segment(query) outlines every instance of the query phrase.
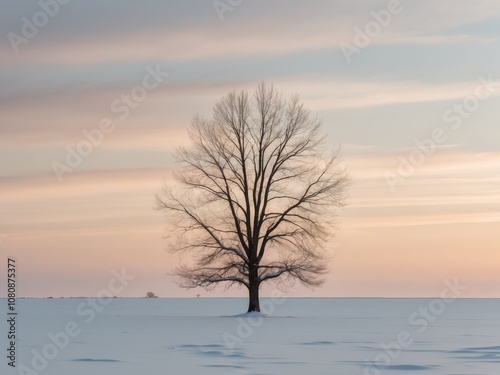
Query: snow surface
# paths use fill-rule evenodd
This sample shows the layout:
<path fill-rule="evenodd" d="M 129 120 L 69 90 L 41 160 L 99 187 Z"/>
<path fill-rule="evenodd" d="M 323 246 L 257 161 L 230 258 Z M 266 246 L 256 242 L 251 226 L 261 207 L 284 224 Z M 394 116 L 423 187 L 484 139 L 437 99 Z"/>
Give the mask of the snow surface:
<path fill-rule="evenodd" d="M 244 311 L 247 303 L 245 299 L 112 299 L 107 306 L 98 305 L 99 313 L 84 299 L 18 299 L 17 344 L 17 368 L 13 369 L 6 364 L 7 341 L 6 334 L 6 299 L 0 300 L 0 311 L 4 312 L 0 325 L 1 374 L 96 375 L 217 374 L 248 374 L 259 375 L 284 374 L 375 375 L 382 374 L 496 375 L 500 375 L 500 300 L 464 299 L 444 304 L 441 300 L 423 299 L 305 299 L 262 300 L 266 316 L 260 314 L 238 315 Z M 48 333 L 58 336 L 70 322 L 81 331 L 66 346 L 54 353 Z M 31 363 L 35 352 L 44 353 L 50 358 L 44 371 L 20 372 L 20 365 L 33 369 Z"/>

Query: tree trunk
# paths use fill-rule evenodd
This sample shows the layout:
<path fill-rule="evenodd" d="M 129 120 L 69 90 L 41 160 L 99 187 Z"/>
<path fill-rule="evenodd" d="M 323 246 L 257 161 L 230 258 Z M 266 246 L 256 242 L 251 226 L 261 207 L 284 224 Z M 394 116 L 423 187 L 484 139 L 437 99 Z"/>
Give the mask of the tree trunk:
<path fill-rule="evenodd" d="M 260 283 L 261 282 L 257 281 L 258 275 L 258 268 L 256 267 L 255 269 L 250 272 L 249 283 L 249 303 L 248 312 L 252 312 L 255 311 L 260 312 L 259 295 L 259 291 Z"/>

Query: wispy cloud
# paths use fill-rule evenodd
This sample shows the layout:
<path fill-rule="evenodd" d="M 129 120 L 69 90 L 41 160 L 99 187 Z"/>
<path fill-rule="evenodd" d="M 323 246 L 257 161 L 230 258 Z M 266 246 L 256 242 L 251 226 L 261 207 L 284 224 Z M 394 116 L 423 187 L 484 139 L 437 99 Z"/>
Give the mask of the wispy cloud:
<path fill-rule="evenodd" d="M 367 3 L 356 1 L 342 5 L 339 13 L 338 5 L 325 1 L 309 4 L 279 1 L 272 5 L 266 2 L 249 3 L 226 22 L 220 23 L 209 3 L 188 2 L 179 6 L 156 4 L 156 12 L 148 7 L 134 7 L 135 15 L 117 7 L 91 3 L 85 6 L 74 3 L 60 16 L 69 21 L 58 26 L 59 35 L 48 31 L 37 40 L 29 44 L 23 52 L 22 62 L 34 61 L 45 64 L 57 62 L 58 64 L 81 65 L 107 62 L 164 60 L 219 59 L 261 55 L 289 54 L 293 52 L 335 48 L 342 42 L 352 39 L 354 28 L 367 22 L 370 18 L 370 11 L 384 9 L 388 3 L 381 1 Z M 453 30 L 471 23 L 490 19 L 492 14 L 500 11 L 497 3 L 483 0 L 481 6 L 466 1 L 438 2 L 425 1 L 408 3 L 403 12 L 394 19 L 387 31 L 373 40 L 373 44 L 391 44 L 482 43 L 491 41 L 494 36 L 464 34 Z M 10 50 L 10 46 L 6 42 L 2 47 L 2 65 L 18 65 L 19 57 Z M 14 18 L 2 28 L 3 34 L 20 28 L 21 14 L 16 14 L 18 21 Z M 97 6 L 102 14 L 90 30 L 84 20 L 94 19 Z M 124 21 L 116 23 L 101 19 L 108 14 Z M 141 17 L 148 21 L 143 23 L 137 22 Z M 262 18 L 262 11 L 268 16 Z"/>
<path fill-rule="evenodd" d="M 284 87 L 288 90 L 299 90 L 312 109 L 333 109 L 354 108 L 411 103 L 434 102 L 461 99 L 473 94 L 478 81 L 447 83 L 434 83 L 414 81 L 387 81 L 382 80 L 360 81 L 347 81 L 334 76 L 329 79 L 318 82 L 310 79 L 302 81 L 299 79 L 293 83 L 287 82 L 280 82 L 280 87 Z M 499 96 L 500 92 L 495 92 L 494 95 Z"/>

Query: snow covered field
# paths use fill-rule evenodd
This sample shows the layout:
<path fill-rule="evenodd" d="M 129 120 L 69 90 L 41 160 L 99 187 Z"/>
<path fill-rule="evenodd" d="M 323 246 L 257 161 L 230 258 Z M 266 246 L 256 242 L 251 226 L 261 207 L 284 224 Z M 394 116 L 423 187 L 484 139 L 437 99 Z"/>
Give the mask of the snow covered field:
<path fill-rule="evenodd" d="M 13 369 L 6 364 L 6 355 L 2 355 L 1 374 L 96 375 L 217 374 L 286 374 L 375 375 L 379 374 L 500 375 L 500 300 L 470 299 L 447 300 L 433 299 L 296 299 L 263 300 L 262 307 L 270 316 L 233 316 L 245 311 L 246 299 L 112 299 L 107 306 L 95 301 L 76 299 L 26 299 L 17 301 L 19 314 L 17 322 L 17 368 Z M 6 319 L 2 318 L 1 353 L 7 353 Z M 0 308 L 6 318 L 6 299 L 1 299 Z"/>

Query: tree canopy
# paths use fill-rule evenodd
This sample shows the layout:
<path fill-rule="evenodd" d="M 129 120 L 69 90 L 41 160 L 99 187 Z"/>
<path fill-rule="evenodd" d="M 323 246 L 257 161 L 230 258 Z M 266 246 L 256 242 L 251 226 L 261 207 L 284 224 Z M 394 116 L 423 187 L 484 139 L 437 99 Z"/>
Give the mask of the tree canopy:
<path fill-rule="evenodd" d="M 261 82 L 252 96 L 245 91 L 228 93 L 215 104 L 211 118 L 195 116 L 189 129 L 190 146 L 179 148 L 176 153 L 178 167 L 174 174 L 176 184 L 163 186 L 156 197 L 157 208 L 165 212 L 169 218 L 171 236 L 175 239 L 170 250 L 191 253 L 191 261 L 178 267 L 175 272 L 182 278 L 182 286 L 211 288 L 220 283 L 244 285 L 249 291 L 249 311 L 259 311 L 258 293 L 261 283 L 275 281 L 283 285 L 295 279 L 308 286 L 320 286 L 327 271 L 328 240 L 334 232 L 336 212 L 344 205 L 349 179 L 338 148 L 328 150 L 318 117 L 311 114 L 295 95 L 285 99 L 272 85 Z"/>

